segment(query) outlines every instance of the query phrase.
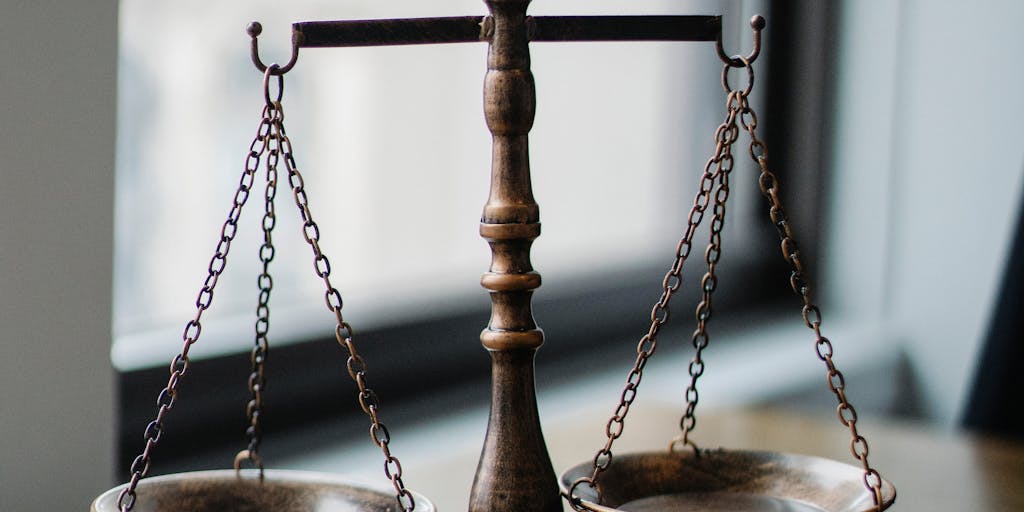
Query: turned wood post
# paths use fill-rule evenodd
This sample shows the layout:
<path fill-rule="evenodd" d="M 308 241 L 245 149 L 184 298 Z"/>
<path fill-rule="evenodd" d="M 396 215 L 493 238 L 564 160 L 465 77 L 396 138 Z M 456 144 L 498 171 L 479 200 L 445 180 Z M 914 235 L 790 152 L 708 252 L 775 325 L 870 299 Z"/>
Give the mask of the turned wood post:
<path fill-rule="evenodd" d="M 557 482 L 544 441 L 537 410 L 534 382 L 534 354 L 545 338 L 534 320 L 531 308 L 532 292 L 541 285 L 540 275 L 532 269 L 530 251 L 533 240 L 540 234 L 539 210 L 532 193 L 528 153 L 528 133 L 532 126 L 535 110 L 535 88 L 530 66 L 526 11 L 530 0 L 484 0 L 491 12 L 487 28 L 491 33 L 484 89 L 484 112 L 493 140 L 490 194 L 482 214 L 480 234 L 491 246 L 492 259 L 489 271 L 482 276 L 481 283 L 490 292 L 492 311 L 488 326 L 481 334 L 482 343 L 492 357 L 492 402 L 486 437 L 471 494 L 469 508 L 470 512 L 523 511 L 560 512 L 562 508 Z"/>

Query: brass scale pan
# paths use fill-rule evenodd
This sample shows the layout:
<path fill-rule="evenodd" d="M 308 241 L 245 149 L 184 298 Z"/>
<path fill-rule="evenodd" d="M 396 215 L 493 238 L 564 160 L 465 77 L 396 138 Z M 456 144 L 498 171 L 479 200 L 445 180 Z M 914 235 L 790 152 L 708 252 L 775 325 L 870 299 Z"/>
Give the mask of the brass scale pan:
<path fill-rule="evenodd" d="M 624 511 L 633 512 L 676 510 L 771 512 L 866 512 L 874 509 L 870 494 L 865 492 L 860 469 L 850 465 L 817 457 L 762 451 L 713 449 L 700 451 L 697 457 L 693 451 L 636 453 L 619 456 L 598 479 L 603 494 L 599 503 L 594 489 L 581 485 L 577 491 L 587 508 L 602 512 Z M 166 512 L 186 510 L 197 512 L 345 512 L 350 511 L 401 512 L 393 494 L 320 473 L 267 469 L 262 483 L 252 469 L 237 476 L 233 469 L 174 474 L 143 479 L 137 490 L 139 499 L 134 509 L 139 512 Z M 104 493 L 92 504 L 91 512 L 117 512 L 121 486 Z M 589 461 L 569 469 L 560 478 L 563 490 L 568 490 L 577 479 L 589 475 L 591 468 Z M 890 507 L 895 499 L 895 488 L 883 479 L 881 510 Z M 436 512 L 436 508 L 424 496 L 414 493 L 416 512 Z"/>

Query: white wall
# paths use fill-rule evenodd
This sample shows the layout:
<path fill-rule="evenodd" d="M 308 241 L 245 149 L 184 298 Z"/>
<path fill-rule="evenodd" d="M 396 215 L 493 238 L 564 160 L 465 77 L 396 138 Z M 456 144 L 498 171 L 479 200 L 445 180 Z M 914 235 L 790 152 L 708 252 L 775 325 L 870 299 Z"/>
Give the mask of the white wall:
<path fill-rule="evenodd" d="M 0 509 L 15 511 L 52 510 L 87 510 L 90 499 L 112 484 L 114 380 L 109 357 L 116 69 L 117 1 L 67 2 L 42 0 L 31 2 L 5 2 L 0 20 L 0 121 L 0 397 Z"/>
<path fill-rule="evenodd" d="M 1018 92 L 1024 73 L 1014 62 L 1024 4 L 1014 0 L 989 0 L 981 2 L 872 0 L 846 2 L 840 39 L 834 179 L 832 186 L 829 251 L 825 258 L 831 304 L 848 316 L 879 324 L 892 348 L 906 351 L 921 382 L 926 411 L 933 419 L 950 426 L 960 421 L 990 317 L 1019 203 L 1024 173 L 1024 127 L 1019 120 L 1024 101 Z"/>

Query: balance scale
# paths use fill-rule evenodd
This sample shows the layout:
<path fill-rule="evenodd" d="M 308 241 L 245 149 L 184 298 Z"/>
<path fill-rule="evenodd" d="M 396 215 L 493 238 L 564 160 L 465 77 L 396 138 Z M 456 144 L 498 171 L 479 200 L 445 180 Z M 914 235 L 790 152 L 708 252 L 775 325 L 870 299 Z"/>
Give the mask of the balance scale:
<path fill-rule="evenodd" d="M 185 324 L 182 351 L 171 360 L 168 383 L 157 395 L 158 412 L 144 431 L 145 447 L 131 465 L 129 481 L 99 496 L 92 505 L 92 512 L 162 511 L 231 512 L 435 511 L 429 498 L 407 488 L 399 459 L 390 450 L 391 435 L 383 422 L 379 402 L 366 377 L 367 363 L 358 352 L 353 329 L 343 316 L 341 294 L 332 283 L 330 261 L 320 248 L 320 236 L 283 122 L 284 76 L 296 66 L 300 48 L 483 42 L 489 46 L 484 84 L 484 115 L 493 140 L 490 192 L 481 217 L 480 234 L 492 248 L 491 266 L 481 279 L 492 300 L 491 318 L 480 339 L 492 357 L 492 402 L 485 441 L 470 496 L 469 511 L 562 511 L 564 502 L 577 511 L 797 511 L 858 512 L 886 510 L 895 500 L 895 488 L 868 463 L 868 441 L 857 430 L 857 413 L 846 397 L 844 375 L 835 367 L 831 342 L 821 333 L 821 312 L 811 299 L 794 233 L 780 199 L 778 179 L 768 166 L 767 149 L 757 132 L 757 117 L 749 102 L 765 19 L 752 18 L 753 49 L 747 56 L 730 56 L 723 50 L 721 16 L 528 16 L 528 0 L 485 0 L 489 15 L 440 18 L 302 22 L 293 24 L 292 54 L 285 66 L 263 64 L 256 43 L 262 27 L 254 22 L 249 28 L 253 63 L 264 75 L 264 109 L 233 201 L 196 302 L 196 316 Z M 591 458 L 556 477 L 541 430 L 534 386 L 534 354 L 544 340 L 531 311 L 531 297 L 542 281 L 530 262 L 531 243 L 540 235 L 539 210 L 532 193 L 527 139 L 535 114 L 535 88 L 530 66 L 530 43 L 568 41 L 712 41 L 723 64 L 721 80 L 727 95 L 724 121 L 714 133 L 714 151 L 705 166 L 687 223 L 653 309 L 649 329 L 641 337 L 618 404 L 606 426 L 606 443 Z M 828 389 L 836 396 L 838 421 L 850 431 L 850 449 L 857 466 L 802 455 L 698 447 L 691 436 L 710 318 L 735 143 L 743 134 L 748 140 L 746 151 L 760 169 L 758 182 L 791 272 L 789 284 L 802 301 L 802 320 L 813 333 L 816 352 L 826 368 Z M 303 223 L 303 237 L 314 255 L 314 272 L 324 283 L 326 305 L 336 319 L 335 336 L 347 353 L 346 369 L 359 389 L 358 402 L 369 419 L 372 442 L 381 449 L 385 475 L 394 492 L 384 492 L 325 474 L 265 469 L 259 452 L 271 281 L 269 271 L 279 178 L 288 189 Z M 189 349 L 200 338 L 203 312 L 208 309 L 237 229 L 238 217 L 252 192 L 264 191 L 262 266 L 248 408 L 248 446 L 235 457 L 233 469 L 184 473 L 146 478 L 167 417 L 176 402 L 178 385 L 190 368 Z M 694 233 L 708 217 L 710 238 L 702 257 L 707 269 L 701 281 L 685 407 L 679 434 L 664 451 L 613 455 L 613 450 L 669 313 L 669 302 L 682 285 L 682 268 L 690 256 Z"/>

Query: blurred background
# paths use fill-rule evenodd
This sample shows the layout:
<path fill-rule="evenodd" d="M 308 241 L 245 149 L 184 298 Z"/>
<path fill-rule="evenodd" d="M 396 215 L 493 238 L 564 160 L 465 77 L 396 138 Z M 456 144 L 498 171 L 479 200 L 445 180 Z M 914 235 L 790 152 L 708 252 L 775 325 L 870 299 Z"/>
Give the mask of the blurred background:
<path fill-rule="evenodd" d="M 6 6 L 1 25 L 3 115 L 0 250 L 0 502 L 9 510 L 83 509 L 101 491 L 125 479 L 189 318 L 258 122 L 263 94 L 243 27 L 261 20 L 264 61 L 287 60 L 291 21 L 485 14 L 479 0 L 245 2 L 106 0 L 79 6 L 50 1 Z M 765 53 L 756 65 L 755 104 L 823 315 L 857 410 L 870 421 L 907 423 L 955 436 L 966 430 L 1020 438 L 1021 414 L 1004 406 L 1020 399 L 1010 377 L 1019 348 L 1020 206 L 1024 152 L 1017 85 L 1024 77 L 1006 58 L 1024 10 L 1017 2 L 614 1 L 535 0 L 531 14 L 724 14 L 726 51 L 747 53 L 750 15 L 766 15 Z M 477 340 L 490 304 L 478 282 L 490 255 L 476 228 L 487 191 L 490 143 L 480 110 L 486 44 L 304 51 L 285 81 L 286 123 L 346 308 L 387 413 L 406 429 L 405 447 L 419 458 L 481 445 L 489 396 L 487 355 Z M 531 49 L 539 105 L 530 144 L 533 184 L 544 230 L 531 256 L 545 283 L 534 298 L 535 315 L 548 340 L 537 357 L 542 421 L 612 410 L 679 236 L 724 107 L 720 65 L 710 43 L 536 44 Z M 713 411 L 769 406 L 833 416 L 834 405 L 805 327 L 744 145 L 738 144 L 720 282 L 700 403 Z M 351 444 L 370 445 L 297 220 L 289 201 L 278 201 L 269 377 L 268 457 L 286 466 L 331 469 Z M 224 466 L 241 446 L 257 272 L 261 201 L 250 201 L 194 355 L 196 360 L 157 456 L 154 473 Z M 644 381 L 643 399 L 655 407 L 682 404 L 695 292 L 674 301 L 674 320 Z M 588 458 L 603 428 L 594 424 L 577 456 Z M 695 248 L 685 282 L 698 283 L 703 261 Z M 370 449 L 368 479 L 380 468 Z"/>

